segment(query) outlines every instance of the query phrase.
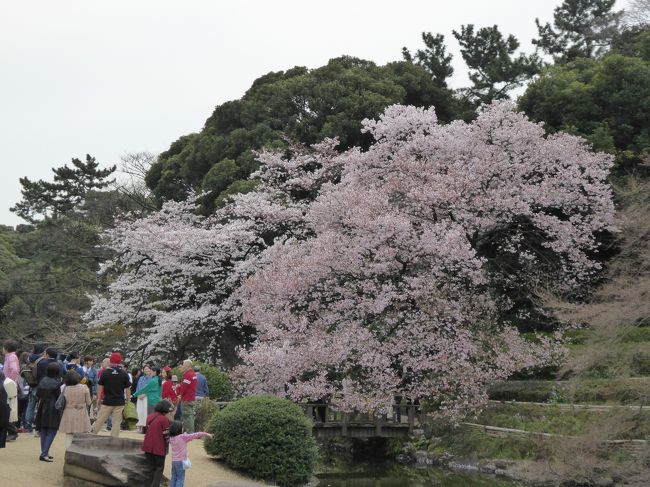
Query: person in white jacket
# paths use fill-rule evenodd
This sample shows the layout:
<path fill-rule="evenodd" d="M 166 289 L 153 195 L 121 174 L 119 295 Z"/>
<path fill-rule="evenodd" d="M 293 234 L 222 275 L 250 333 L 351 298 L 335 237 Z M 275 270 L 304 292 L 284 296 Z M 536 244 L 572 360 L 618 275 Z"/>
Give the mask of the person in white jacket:
<path fill-rule="evenodd" d="M 10 412 L 9 423 L 16 423 L 18 420 L 18 390 L 16 382 L 6 376 L 4 382 L 4 387 L 6 392 L 8 396 L 8 404 L 10 408 Z M 10 432 L 7 436 L 7 441 L 16 440 L 17 434 L 10 430 Z"/>

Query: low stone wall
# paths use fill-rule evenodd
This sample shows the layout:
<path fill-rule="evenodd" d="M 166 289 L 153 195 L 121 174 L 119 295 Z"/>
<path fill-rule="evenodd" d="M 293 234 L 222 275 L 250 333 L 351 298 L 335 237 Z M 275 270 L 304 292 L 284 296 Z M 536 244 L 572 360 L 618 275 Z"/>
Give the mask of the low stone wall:
<path fill-rule="evenodd" d="M 144 487 L 150 483 L 152 475 L 152 470 L 141 449 L 142 441 L 133 439 L 117 438 L 87 434 L 76 434 L 71 445 L 66 451 L 64 469 L 64 487 Z"/>

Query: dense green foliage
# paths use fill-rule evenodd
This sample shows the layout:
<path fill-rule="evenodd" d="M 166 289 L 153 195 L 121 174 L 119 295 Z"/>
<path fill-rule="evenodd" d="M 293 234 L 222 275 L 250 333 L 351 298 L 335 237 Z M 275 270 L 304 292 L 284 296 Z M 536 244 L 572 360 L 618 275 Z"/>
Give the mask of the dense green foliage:
<path fill-rule="evenodd" d="M 472 86 L 453 91 L 446 84 L 453 71 L 452 56 L 447 51 L 442 34 L 422 32 L 423 48 L 402 50 L 404 61 L 378 66 L 372 62 L 345 56 L 331 60 L 326 66 L 311 70 L 301 67 L 266 74 L 257 79 L 243 97 L 217 106 L 200 132 L 182 136 L 162 153 L 147 175 L 147 184 L 158 201 L 185 199 L 192 192 L 203 193 L 203 212 L 208 213 L 223 205 L 230 195 L 251 191 L 256 181 L 247 179 L 257 168 L 254 151 L 264 148 L 284 149 L 294 141 L 309 145 L 328 137 L 339 137 L 341 150 L 356 145 L 366 149 L 370 139 L 359 131 L 361 119 L 377 117 L 387 105 L 398 103 L 434 107 L 443 123 L 455 119 L 472 119 L 479 104 L 506 97 L 510 91 L 531 79 L 542 67 L 538 55 L 518 52 L 519 42 L 513 35 L 503 35 L 496 26 L 476 28 L 470 23 L 453 32 L 461 47 L 462 56 L 468 67 Z M 563 63 L 580 57 L 594 57 L 607 51 L 615 39 L 629 51 L 631 39 L 623 39 L 618 28 L 621 13 L 613 10 L 614 0 L 565 0 L 555 11 L 553 25 L 538 23 L 540 36 L 535 42 L 540 49 Z"/>
<path fill-rule="evenodd" d="M 100 170 L 94 158 L 87 156 L 85 163 L 73 158 L 73 169 L 66 166 L 53 169 L 54 182 L 21 180 L 23 187 L 23 200 L 14 208 L 18 214 L 33 223 L 29 225 L 19 225 L 16 229 L 0 226 L 0 339 L 11 337 L 19 340 L 20 344 L 28 347 L 31 341 L 44 340 L 60 348 L 74 347 L 80 352 L 100 343 L 100 339 L 93 340 L 82 331 L 81 315 L 89 306 L 87 293 L 102 284 L 102 279 L 97 273 L 100 264 L 107 256 L 106 251 L 99 247 L 101 231 L 112 226 L 114 216 L 119 212 L 133 209 L 131 202 L 117 191 L 97 191 L 111 183 L 108 179 L 115 169 Z"/>
<path fill-rule="evenodd" d="M 619 167 L 625 168 L 637 165 L 650 146 L 650 62 L 637 58 L 613 54 L 600 59 L 580 59 L 565 65 L 548 68 L 531 84 L 519 101 L 519 107 L 534 120 L 543 121 L 549 131 L 569 131 L 586 137 L 596 150 L 607 151 L 616 155 Z"/>
<path fill-rule="evenodd" d="M 298 67 L 282 72 L 271 72 L 257 79 L 241 99 L 227 102 L 217 107 L 207 120 L 201 132 L 181 137 L 162 154 L 147 176 L 147 183 L 160 200 L 174 199 L 183 200 L 191 190 L 208 193 L 203 204 L 208 211 L 222 203 L 224 195 L 251 189 L 241 183 L 257 168 L 254 151 L 263 148 L 285 148 L 288 139 L 309 145 L 328 137 L 339 137 L 341 149 L 357 145 L 365 148 L 370 141 L 369 136 L 360 132 L 361 119 L 377 117 L 389 104 L 400 103 L 421 106 L 435 106 L 440 119 L 448 121 L 453 118 L 451 91 L 433 82 L 431 76 L 424 68 L 409 62 L 395 62 L 380 67 L 371 62 L 349 57 L 341 57 L 330 61 L 327 65 L 314 70 Z"/>
<path fill-rule="evenodd" d="M 204 399 L 195 403 L 195 431 L 206 431 L 212 418 L 218 413 L 219 407 L 215 401 L 205 398 Z"/>
<path fill-rule="evenodd" d="M 317 451 L 315 441 L 312 435 L 312 423 L 298 406 L 287 400 L 269 396 L 252 396 L 234 402 L 218 413 L 210 423 L 209 430 L 215 436 L 205 441 L 205 448 L 208 453 L 222 458 L 232 467 L 258 478 L 275 482 L 282 486 L 294 486 L 306 483 L 311 475 L 315 466 Z"/>

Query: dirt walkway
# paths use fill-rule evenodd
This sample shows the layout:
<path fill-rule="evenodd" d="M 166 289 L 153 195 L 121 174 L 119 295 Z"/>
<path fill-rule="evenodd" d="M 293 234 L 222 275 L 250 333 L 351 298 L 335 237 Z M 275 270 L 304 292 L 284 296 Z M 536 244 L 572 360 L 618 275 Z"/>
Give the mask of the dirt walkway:
<path fill-rule="evenodd" d="M 30 434 L 21 434 L 16 441 L 7 443 L 7 448 L 0 450 L 0 469 L 2 473 L 2 485 L 21 485 L 28 481 L 29 485 L 47 485 L 51 487 L 63 487 L 63 473 L 65 438 L 65 434 L 58 434 L 50 451 L 50 455 L 54 457 L 54 463 L 41 462 L 38 458 L 40 451 L 40 440 Z M 264 485 L 249 480 L 237 473 L 227 468 L 207 455 L 204 450 L 202 441 L 198 440 L 189 443 L 189 454 L 192 461 L 192 467 L 186 474 L 185 487 L 204 487 L 213 485 L 221 487 L 254 487 Z M 122 432 L 120 437 L 142 439 L 143 435 L 132 432 Z M 171 474 L 171 463 L 169 455 L 166 462 L 165 474 L 168 478 Z"/>

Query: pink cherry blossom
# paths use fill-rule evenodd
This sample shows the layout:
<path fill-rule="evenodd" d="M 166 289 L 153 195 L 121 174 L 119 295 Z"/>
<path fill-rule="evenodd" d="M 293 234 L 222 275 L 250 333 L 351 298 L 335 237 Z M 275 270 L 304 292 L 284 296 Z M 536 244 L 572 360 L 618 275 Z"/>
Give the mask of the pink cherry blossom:
<path fill-rule="evenodd" d="M 342 154 L 336 153 L 333 139 L 288 157 L 272 152 L 261 152 L 258 189 L 235 199 L 208 219 L 195 216 L 193 202 L 167 203 L 161 211 L 141 220 L 124 219 L 105 236 L 116 257 L 106 263 L 103 273 L 114 277 L 105 294 L 96 296 L 87 318 L 94 327 L 122 323 L 147 354 L 171 351 L 190 336 L 203 341 L 206 357 L 219 357 L 225 332 L 254 328 L 256 340 L 240 349 L 241 364 L 232 372 L 243 393 L 274 393 L 297 400 L 327 399 L 342 411 L 390 411 L 394 396 L 420 401 L 436 413 L 455 419 L 478 409 L 486 400 L 486 385 L 520 369 L 554 363 L 562 352 L 555 337 L 525 340 L 505 317 L 511 315 L 521 295 L 534 302 L 536 289 L 551 285 L 556 292 L 577 295 L 598 273 L 600 266 L 594 259 L 600 232 L 615 231 L 612 197 L 607 181 L 612 157 L 591 152 L 582 139 L 562 133 L 547 137 L 541 125 L 530 122 L 505 101 L 486 106 L 475 121 L 439 125 L 434 110 L 391 105 L 378 121 L 364 121 L 364 128 L 376 141 L 366 153 L 354 148 Z"/>

